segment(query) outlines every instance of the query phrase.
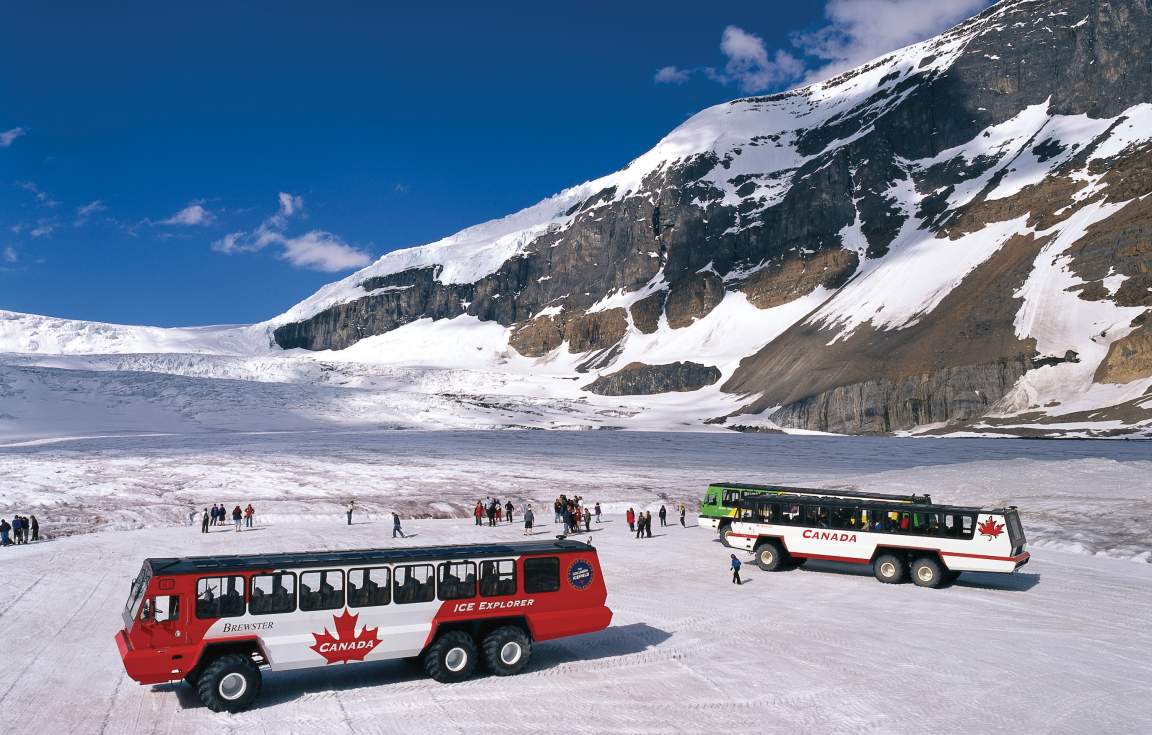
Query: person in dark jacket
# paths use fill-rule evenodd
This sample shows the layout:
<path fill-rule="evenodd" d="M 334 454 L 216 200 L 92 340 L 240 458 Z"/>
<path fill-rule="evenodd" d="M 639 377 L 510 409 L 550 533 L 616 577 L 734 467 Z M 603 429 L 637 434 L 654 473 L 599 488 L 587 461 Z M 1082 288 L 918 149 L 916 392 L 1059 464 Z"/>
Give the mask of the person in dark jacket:
<path fill-rule="evenodd" d="M 35 542 L 39 540 L 39 525 L 38 521 L 34 515 L 30 518 L 30 527 L 32 535 L 32 539 L 31 540 Z"/>
<path fill-rule="evenodd" d="M 650 511 L 645 511 L 645 521 L 644 521 L 646 536 L 648 538 L 652 538 L 652 515 Z"/>
<path fill-rule="evenodd" d="M 4 546 L 11 545 L 9 534 L 12 527 L 6 519 L 0 519 L 0 545 Z"/>
<path fill-rule="evenodd" d="M 741 585 L 742 583 L 740 576 L 741 562 L 736 556 L 735 554 L 730 554 L 730 567 L 732 571 L 732 581 L 734 584 Z"/>
<path fill-rule="evenodd" d="M 201 529 L 202 533 L 208 533 L 210 523 L 209 510 L 205 507 L 201 523 Z"/>
<path fill-rule="evenodd" d="M 659 518 L 661 527 L 667 527 L 667 511 L 665 506 L 661 505 L 659 509 Z"/>
<path fill-rule="evenodd" d="M 393 524 L 393 539 L 398 535 L 402 538 L 407 538 L 401 527 L 401 520 L 397 513 L 393 512 L 392 514 Z"/>
<path fill-rule="evenodd" d="M 510 499 L 505 504 L 504 508 L 508 522 L 511 524 L 513 523 L 513 518 L 514 506 Z"/>
<path fill-rule="evenodd" d="M 242 526 L 243 512 L 239 505 L 236 505 L 232 512 L 232 517 L 236 532 L 240 532 Z"/>
<path fill-rule="evenodd" d="M 679 517 L 682 527 L 686 527 L 685 519 L 686 515 L 686 507 L 684 503 L 680 503 L 679 508 Z"/>
<path fill-rule="evenodd" d="M 637 514 L 635 526 L 635 537 L 638 539 L 644 537 L 644 512 L 642 511 Z"/>
<path fill-rule="evenodd" d="M 585 527 L 585 532 L 590 532 L 591 528 L 592 515 L 586 507 L 584 510 L 583 516 Z"/>
<path fill-rule="evenodd" d="M 533 535 L 534 514 L 532 506 L 528 505 L 524 513 L 524 526 L 523 535 Z"/>
<path fill-rule="evenodd" d="M 602 513 L 601 508 L 599 502 L 597 502 L 594 507 L 594 511 L 597 524 L 601 523 L 601 517 Z"/>

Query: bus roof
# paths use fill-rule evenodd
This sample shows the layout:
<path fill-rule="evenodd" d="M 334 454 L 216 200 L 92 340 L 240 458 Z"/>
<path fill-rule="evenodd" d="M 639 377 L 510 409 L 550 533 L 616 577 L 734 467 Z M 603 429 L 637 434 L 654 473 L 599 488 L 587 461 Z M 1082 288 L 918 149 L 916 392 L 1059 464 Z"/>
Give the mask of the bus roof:
<path fill-rule="evenodd" d="M 797 495 L 818 495 L 822 496 L 837 495 L 850 496 L 854 498 L 860 498 L 900 502 L 931 503 L 930 494 L 916 494 L 908 495 L 876 493 L 852 490 L 839 490 L 827 488 L 806 488 L 781 485 L 760 485 L 756 484 L 716 482 L 710 484 L 708 488 L 717 488 L 741 490 L 759 493 L 783 493 Z"/>
<path fill-rule="evenodd" d="M 892 511 L 905 512 L 939 512 L 1004 514 L 1009 511 L 1017 510 L 1015 506 L 1009 506 L 1005 508 L 991 508 L 972 506 L 959 506 L 936 504 L 930 503 L 918 503 L 914 509 L 906 506 L 891 505 Z M 814 498 L 809 495 L 786 493 L 749 495 L 741 499 L 740 505 L 773 502 L 778 502 L 782 499 L 793 502 L 813 502 Z M 820 499 L 820 505 L 838 505 L 882 509 L 889 508 L 890 504 L 870 498 L 859 500 L 826 496 Z"/>
<path fill-rule="evenodd" d="M 349 566 L 359 564 L 394 563 L 485 557 L 495 557 L 582 551 L 595 553 L 591 544 L 566 539 L 462 545 L 278 553 L 167 558 L 147 558 L 144 563 L 150 567 L 154 575 L 165 575 L 216 572 L 230 572 L 315 567 Z"/>

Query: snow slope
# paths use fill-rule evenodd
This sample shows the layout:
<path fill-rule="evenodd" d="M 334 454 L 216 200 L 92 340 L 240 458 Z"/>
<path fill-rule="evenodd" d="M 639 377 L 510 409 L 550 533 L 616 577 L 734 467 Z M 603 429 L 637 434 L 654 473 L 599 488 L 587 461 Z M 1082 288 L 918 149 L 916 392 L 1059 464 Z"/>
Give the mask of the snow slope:
<path fill-rule="evenodd" d="M 164 733 L 538 733 L 695 733 L 720 729 L 733 733 L 973 732 L 1142 733 L 1152 728 L 1151 665 L 1145 653 L 1152 648 L 1152 567 L 1045 550 L 1016 576 L 970 574 L 946 591 L 884 586 L 855 570 L 817 562 L 802 571 L 768 575 L 746 564 L 744 587 L 728 583 L 727 552 L 701 528 L 657 528 L 653 540 L 631 539 L 618 512 L 590 535 L 600 554 L 614 616 L 612 627 L 599 633 L 537 645 L 528 671 L 514 678 L 480 676 L 458 685 L 438 685 L 400 661 L 268 675 L 255 709 L 237 715 L 213 714 L 202 706 L 186 684 L 141 687 L 125 677 L 112 639 L 130 581 L 144 556 L 345 548 L 388 544 L 384 520 L 346 527 L 339 518 L 314 519 L 306 524 L 277 522 L 243 533 L 173 528 L 101 534 L 0 551 L 0 568 L 8 594 L 0 607 L 0 646 L 10 657 L 0 671 L 0 704 L 6 712 L 24 712 L 40 732 Z M 413 538 L 396 546 L 520 539 L 518 527 L 487 529 L 459 521 L 406 521 Z M 537 534 L 544 539 L 556 529 L 546 522 Z"/>

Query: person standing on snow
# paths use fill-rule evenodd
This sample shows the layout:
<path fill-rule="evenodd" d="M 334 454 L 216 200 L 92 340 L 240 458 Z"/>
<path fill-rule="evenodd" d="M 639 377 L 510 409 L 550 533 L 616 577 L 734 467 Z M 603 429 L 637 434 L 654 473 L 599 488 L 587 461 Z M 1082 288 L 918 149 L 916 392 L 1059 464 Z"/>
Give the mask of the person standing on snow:
<path fill-rule="evenodd" d="M 232 513 L 232 517 L 236 532 L 240 532 L 242 524 L 243 512 L 239 505 L 236 505 Z"/>
<path fill-rule="evenodd" d="M 667 511 L 665 506 L 661 505 L 658 512 L 661 525 L 661 527 L 667 527 L 666 517 L 667 519 Z"/>
<path fill-rule="evenodd" d="M 35 542 L 39 540 L 39 525 L 38 521 L 34 515 L 30 518 L 30 527 L 32 535 L 32 539 L 31 540 Z"/>
<path fill-rule="evenodd" d="M 246 507 L 244 512 L 245 526 L 251 528 L 253 525 L 254 509 L 250 502 Z"/>
<path fill-rule="evenodd" d="M 7 546 L 12 544 L 9 538 L 9 533 L 12 527 L 11 526 L 6 519 L 0 518 L 0 546 Z"/>
<path fill-rule="evenodd" d="M 646 535 L 647 538 L 652 538 L 652 515 L 650 511 L 645 511 L 645 519 L 644 523 Z"/>
<path fill-rule="evenodd" d="M 591 530 L 592 515 L 589 509 L 585 508 L 583 515 L 584 523 L 586 532 L 590 532 Z"/>
<path fill-rule="evenodd" d="M 393 538 L 396 538 L 397 534 L 402 538 L 407 538 L 401 527 L 401 522 L 400 518 L 396 512 L 392 512 L 393 528 Z"/>
<path fill-rule="evenodd" d="M 350 500 L 348 504 L 346 513 L 347 515 L 347 525 L 352 525 L 352 518 L 353 512 L 355 508 L 355 500 Z"/>
<path fill-rule="evenodd" d="M 513 518 L 514 506 L 510 499 L 508 500 L 504 507 L 509 525 L 513 524 Z"/>
<path fill-rule="evenodd" d="M 626 520 L 628 524 L 630 532 L 635 532 L 635 524 L 636 518 L 634 510 L 630 507 L 626 513 Z"/>
<path fill-rule="evenodd" d="M 531 505 L 529 504 L 525 510 L 524 515 L 524 526 L 523 535 L 533 535 L 534 513 Z"/>
<path fill-rule="evenodd" d="M 207 508 L 204 508 L 204 512 L 202 517 L 201 526 L 201 533 L 208 533 L 209 525 L 210 525 L 209 512 Z M 213 511 L 214 514 L 214 508 Z"/>
<path fill-rule="evenodd" d="M 475 525 L 480 526 L 484 525 L 482 520 L 484 513 L 482 502 L 478 500 L 474 509 Z"/>
<path fill-rule="evenodd" d="M 686 507 L 684 503 L 679 503 L 679 517 L 681 525 L 686 528 L 685 518 L 686 514 Z"/>
<path fill-rule="evenodd" d="M 11 528 L 13 533 L 15 544 L 19 545 L 19 544 L 23 543 L 22 538 L 22 521 L 20 515 L 14 515 L 13 519 L 11 523 Z"/>
<path fill-rule="evenodd" d="M 730 567 L 732 571 L 732 581 L 734 584 L 741 585 L 742 583 L 740 576 L 741 562 L 736 556 L 735 554 L 730 554 Z"/>
<path fill-rule="evenodd" d="M 599 502 L 597 502 L 594 507 L 594 511 L 597 524 L 601 523 L 601 508 Z"/>

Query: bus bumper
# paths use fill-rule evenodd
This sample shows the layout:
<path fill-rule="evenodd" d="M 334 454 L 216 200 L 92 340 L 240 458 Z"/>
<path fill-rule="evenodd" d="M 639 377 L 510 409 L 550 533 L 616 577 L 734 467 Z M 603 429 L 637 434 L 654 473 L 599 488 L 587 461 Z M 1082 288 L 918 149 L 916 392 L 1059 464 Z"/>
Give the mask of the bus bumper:
<path fill-rule="evenodd" d="M 713 530 L 719 529 L 720 519 L 710 517 L 698 516 L 698 525 L 703 528 L 707 528 Z"/>
<path fill-rule="evenodd" d="M 612 619 L 613 613 L 606 605 L 594 608 L 537 613 L 530 614 L 529 621 L 533 640 L 540 641 L 600 631 L 608 627 Z"/>
<path fill-rule="evenodd" d="M 120 630 L 115 637 L 118 650 L 127 675 L 135 681 L 141 684 L 159 684 L 183 678 L 183 674 L 173 672 L 171 657 L 160 651 L 133 649 L 124 630 Z"/>

